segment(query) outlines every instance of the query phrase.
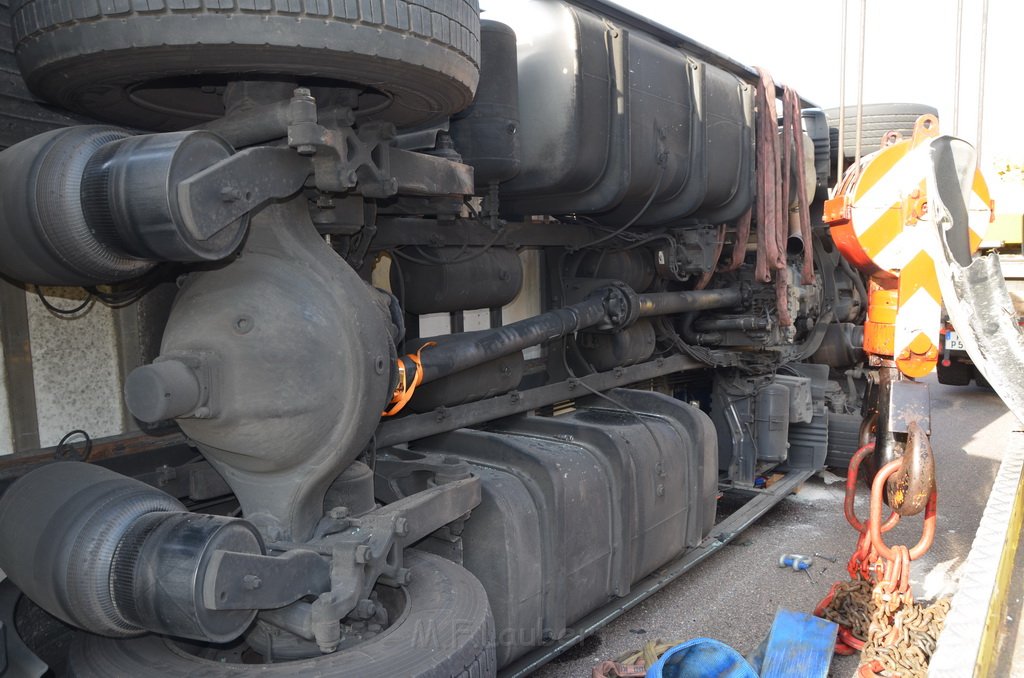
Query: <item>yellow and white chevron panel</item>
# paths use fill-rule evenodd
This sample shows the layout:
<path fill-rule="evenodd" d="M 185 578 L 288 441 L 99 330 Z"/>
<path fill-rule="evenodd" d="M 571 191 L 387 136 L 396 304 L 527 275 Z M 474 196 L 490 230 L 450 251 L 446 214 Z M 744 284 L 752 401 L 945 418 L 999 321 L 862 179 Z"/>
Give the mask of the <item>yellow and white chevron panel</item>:
<path fill-rule="evenodd" d="M 930 372 L 938 356 L 938 338 L 941 319 L 941 297 L 933 262 L 923 248 L 924 239 L 919 233 L 920 223 L 927 218 L 927 196 L 925 180 L 930 162 L 926 141 L 938 135 L 938 120 L 932 116 L 923 116 L 917 121 L 913 138 L 898 142 L 865 157 L 858 167 L 851 167 L 834 197 L 826 203 L 825 221 L 830 224 L 833 239 L 844 256 L 862 271 L 876 279 L 898 280 L 898 305 L 893 333 L 878 332 L 872 335 L 895 337 L 891 346 L 888 341 L 870 346 L 866 335 L 865 350 L 872 354 L 895 357 L 900 368 L 907 376 L 918 377 Z M 969 236 L 971 252 L 976 251 L 992 220 L 993 205 L 987 184 L 980 171 L 976 171 L 969 206 Z"/>

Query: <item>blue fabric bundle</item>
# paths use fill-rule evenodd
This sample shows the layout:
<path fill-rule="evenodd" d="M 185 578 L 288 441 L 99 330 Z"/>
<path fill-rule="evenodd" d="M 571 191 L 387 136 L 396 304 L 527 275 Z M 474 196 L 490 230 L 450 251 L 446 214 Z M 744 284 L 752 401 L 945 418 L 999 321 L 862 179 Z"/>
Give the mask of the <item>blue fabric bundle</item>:
<path fill-rule="evenodd" d="M 668 651 L 647 671 L 646 678 L 758 678 L 758 674 L 740 654 L 730 647 L 719 641 L 706 638 L 696 638 L 676 646 Z"/>

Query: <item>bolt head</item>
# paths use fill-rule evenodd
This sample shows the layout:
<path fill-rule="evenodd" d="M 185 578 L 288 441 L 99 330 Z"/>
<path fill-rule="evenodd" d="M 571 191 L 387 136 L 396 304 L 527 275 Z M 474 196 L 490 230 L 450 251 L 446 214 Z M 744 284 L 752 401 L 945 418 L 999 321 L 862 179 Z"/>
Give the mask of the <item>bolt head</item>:
<path fill-rule="evenodd" d="M 354 554 L 355 562 L 358 564 L 367 564 L 372 556 L 370 547 L 366 545 L 360 545 L 355 548 Z"/>
<path fill-rule="evenodd" d="M 366 599 L 362 599 L 357 605 L 354 611 L 358 617 L 365 619 L 372 617 L 377 612 L 377 606 L 372 600 Z"/>
<path fill-rule="evenodd" d="M 396 536 L 403 537 L 407 535 L 409 531 L 408 526 L 408 522 L 406 518 L 402 517 L 397 517 L 394 523 L 394 533 Z"/>

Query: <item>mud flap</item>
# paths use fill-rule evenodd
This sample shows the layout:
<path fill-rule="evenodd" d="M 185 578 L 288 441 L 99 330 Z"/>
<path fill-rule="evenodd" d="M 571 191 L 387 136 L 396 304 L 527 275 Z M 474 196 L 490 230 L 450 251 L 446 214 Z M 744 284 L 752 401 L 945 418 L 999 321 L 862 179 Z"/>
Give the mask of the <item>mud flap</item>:
<path fill-rule="evenodd" d="M 971 359 L 1013 414 L 1024 422 L 1024 336 L 1018 326 L 1013 304 L 1007 291 L 997 255 L 993 254 L 972 260 L 967 266 L 960 246 L 967 229 L 967 205 L 976 164 L 976 151 L 967 142 L 944 135 L 929 142 L 930 162 L 927 179 L 929 221 L 931 228 L 927 229 L 928 249 L 934 260 L 945 307 L 951 322 L 960 336 Z"/>

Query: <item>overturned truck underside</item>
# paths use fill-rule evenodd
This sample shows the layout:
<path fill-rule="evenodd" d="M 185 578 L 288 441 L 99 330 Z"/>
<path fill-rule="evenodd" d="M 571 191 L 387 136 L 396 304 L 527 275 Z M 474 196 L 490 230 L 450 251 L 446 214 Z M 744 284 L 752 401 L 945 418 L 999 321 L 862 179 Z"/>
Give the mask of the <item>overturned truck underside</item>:
<path fill-rule="evenodd" d="M 819 216 L 829 177 L 829 130 L 822 111 L 717 53 L 603 2 L 498 1 L 481 16 L 476 2 L 324 3 L 330 11 L 247 8 L 146 11 L 106 6 L 68 21 L 43 11 L 49 0 L 23 0 L 11 5 L 15 55 L 29 89 L 83 120 L 27 138 L 0 153 L 0 273 L 25 285 L 84 288 L 99 301 L 171 305 L 158 317 L 159 348 L 124 378 L 125 406 L 150 434 L 130 463 L 115 451 L 78 462 L 7 464 L 0 506 L 0 587 L 10 664 L 79 675 L 240 675 L 467 676 L 528 673 L 709 555 L 839 451 L 857 448 L 864 383 L 862 328 L 867 301 L 863 279 L 841 258 Z M 751 499 L 716 527 L 716 500 L 723 489 Z M 771 472 L 785 479 L 764 490 Z"/>

